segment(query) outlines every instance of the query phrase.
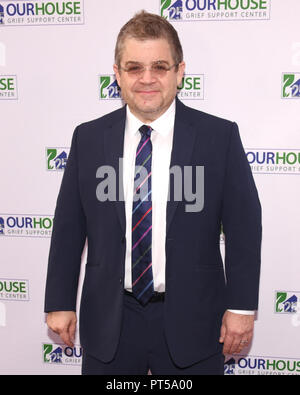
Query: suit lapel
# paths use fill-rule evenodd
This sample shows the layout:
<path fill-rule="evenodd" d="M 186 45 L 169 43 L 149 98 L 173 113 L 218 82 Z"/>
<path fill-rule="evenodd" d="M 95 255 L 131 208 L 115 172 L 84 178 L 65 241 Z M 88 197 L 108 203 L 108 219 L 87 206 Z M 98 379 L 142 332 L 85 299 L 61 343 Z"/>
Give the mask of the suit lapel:
<path fill-rule="evenodd" d="M 104 136 L 104 144 L 106 160 L 107 164 L 115 169 L 116 175 L 116 201 L 114 202 L 117 213 L 120 223 L 120 225 L 125 235 L 126 226 L 125 209 L 124 197 L 123 182 L 123 173 L 122 168 L 119 168 L 119 159 L 123 157 L 124 138 L 126 115 L 126 107 L 124 106 L 117 113 L 113 121 L 105 131 Z"/>
<path fill-rule="evenodd" d="M 176 108 L 174 129 L 173 142 L 171 156 L 170 169 L 174 166 L 180 166 L 183 176 L 183 167 L 189 165 L 196 137 L 196 132 L 189 121 L 186 112 L 185 106 L 176 98 Z M 167 203 L 166 231 L 168 233 L 169 228 L 175 213 L 177 207 L 179 202 L 171 199 Z"/>

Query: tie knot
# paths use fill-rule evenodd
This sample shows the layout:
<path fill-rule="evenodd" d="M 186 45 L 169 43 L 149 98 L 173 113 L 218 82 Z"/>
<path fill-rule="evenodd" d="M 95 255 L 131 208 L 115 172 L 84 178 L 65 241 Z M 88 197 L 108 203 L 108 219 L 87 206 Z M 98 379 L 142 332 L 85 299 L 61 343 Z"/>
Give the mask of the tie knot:
<path fill-rule="evenodd" d="M 152 128 L 151 127 L 146 125 L 142 125 L 139 129 L 139 130 L 142 135 L 142 136 L 146 136 L 150 137 L 151 135 Z"/>

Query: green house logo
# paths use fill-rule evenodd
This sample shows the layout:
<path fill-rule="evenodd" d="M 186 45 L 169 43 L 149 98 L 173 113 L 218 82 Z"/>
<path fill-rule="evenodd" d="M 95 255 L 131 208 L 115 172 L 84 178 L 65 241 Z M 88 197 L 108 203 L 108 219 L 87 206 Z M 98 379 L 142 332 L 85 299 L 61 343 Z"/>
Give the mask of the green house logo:
<path fill-rule="evenodd" d="M 15 75 L 0 75 L 0 100 L 14 100 L 18 99 L 17 80 L 17 76 Z"/>
<path fill-rule="evenodd" d="M 57 148 L 51 147 L 53 148 L 46 148 L 46 152 L 47 170 L 55 171 L 58 170 L 64 170 L 66 166 L 67 161 L 70 149 L 68 148 L 63 148 L 55 147 Z"/>
<path fill-rule="evenodd" d="M 275 296 L 275 313 L 295 313 L 297 312 L 297 308 L 298 298 L 300 293 L 285 291 L 276 291 Z"/>
<path fill-rule="evenodd" d="M 160 15 L 171 22 L 184 21 L 194 22 L 201 21 L 215 21 L 232 20 L 230 21 L 263 20 L 270 19 L 270 14 L 271 0 L 160 0 L 159 5 Z"/>
<path fill-rule="evenodd" d="M 186 100 L 203 100 L 204 98 L 204 75 L 202 74 L 185 74 L 180 85 L 178 88 L 178 92 L 177 94 L 179 99 Z"/>
<path fill-rule="evenodd" d="M 120 94 L 120 89 L 118 85 L 114 75 L 100 75 L 99 78 L 99 91 L 100 91 L 99 95 L 99 99 L 101 100 L 120 99 L 121 95 Z"/>
<path fill-rule="evenodd" d="M 282 76 L 282 98 L 285 99 L 300 98 L 300 73 L 284 73 Z"/>
<path fill-rule="evenodd" d="M 80 366 L 82 362 L 82 347 L 78 346 L 71 347 L 59 344 L 44 343 L 42 353 L 43 351 L 43 359 L 44 363 L 48 364 L 59 365 L 57 366 L 66 365 Z"/>

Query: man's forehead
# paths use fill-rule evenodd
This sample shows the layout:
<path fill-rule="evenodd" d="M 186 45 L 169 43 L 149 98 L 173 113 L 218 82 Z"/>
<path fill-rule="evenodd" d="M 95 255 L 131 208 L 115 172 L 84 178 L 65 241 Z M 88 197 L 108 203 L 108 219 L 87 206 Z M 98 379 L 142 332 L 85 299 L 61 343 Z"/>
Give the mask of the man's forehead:
<path fill-rule="evenodd" d="M 149 56 L 157 54 L 163 56 L 164 59 L 168 59 L 171 55 L 171 49 L 169 44 L 167 40 L 163 38 L 155 39 L 149 39 L 141 40 L 131 37 L 127 37 L 124 41 L 122 52 L 123 57 L 126 57 L 134 55 L 137 56 Z M 136 51 L 138 47 L 138 52 Z"/>

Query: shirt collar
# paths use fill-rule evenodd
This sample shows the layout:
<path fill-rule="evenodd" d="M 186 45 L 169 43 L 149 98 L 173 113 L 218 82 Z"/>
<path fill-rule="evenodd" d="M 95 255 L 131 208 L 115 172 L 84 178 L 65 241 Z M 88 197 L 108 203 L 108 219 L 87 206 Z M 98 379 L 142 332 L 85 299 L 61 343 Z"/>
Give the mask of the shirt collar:
<path fill-rule="evenodd" d="M 174 127 L 175 115 L 175 107 L 176 109 L 175 98 L 168 109 L 157 119 L 148 125 L 154 130 L 163 136 L 168 135 Z M 128 104 L 126 107 L 126 122 L 127 126 L 126 128 L 129 134 L 133 136 L 134 134 L 138 133 L 139 128 L 143 125 L 143 122 L 138 119 L 130 110 Z"/>

